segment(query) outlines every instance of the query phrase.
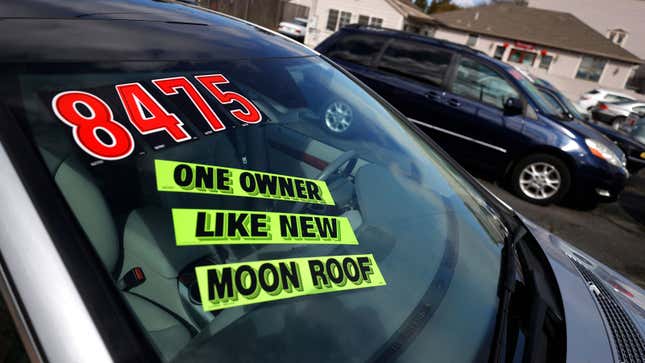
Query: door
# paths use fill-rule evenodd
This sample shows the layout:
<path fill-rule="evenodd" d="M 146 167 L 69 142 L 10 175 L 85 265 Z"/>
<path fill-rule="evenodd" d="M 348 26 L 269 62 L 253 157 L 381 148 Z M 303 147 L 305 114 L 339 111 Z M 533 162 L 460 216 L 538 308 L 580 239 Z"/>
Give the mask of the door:
<path fill-rule="evenodd" d="M 507 116 L 504 112 L 504 104 L 510 98 L 521 98 L 519 93 L 509 80 L 502 74 L 490 67 L 474 59 L 467 57 L 461 57 L 457 63 L 453 81 L 450 84 L 450 90 L 446 95 L 446 104 L 451 110 L 452 119 L 450 124 L 446 126 L 446 132 L 452 132 L 454 153 L 458 158 L 466 163 L 499 170 L 508 163 L 509 157 L 524 137 L 521 132 L 524 122 L 524 115 Z"/>
<path fill-rule="evenodd" d="M 406 116 L 419 126 L 442 146 L 446 141 L 443 134 L 437 133 L 436 129 L 446 122 L 449 116 L 448 109 L 445 104 L 445 85 L 453 57 L 452 52 L 423 43 L 397 39 L 393 39 L 388 44 L 376 66 L 378 76 L 372 79 L 370 86 Z"/>

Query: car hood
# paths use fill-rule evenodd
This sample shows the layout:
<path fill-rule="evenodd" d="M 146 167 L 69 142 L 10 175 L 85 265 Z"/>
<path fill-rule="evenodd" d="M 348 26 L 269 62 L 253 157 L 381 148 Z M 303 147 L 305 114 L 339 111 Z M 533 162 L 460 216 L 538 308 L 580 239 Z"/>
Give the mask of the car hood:
<path fill-rule="evenodd" d="M 615 153 L 619 156 L 623 154 L 620 148 L 616 145 L 606 136 L 602 133 L 583 121 L 575 119 L 575 120 L 563 122 L 559 123 L 563 126 L 568 129 L 576 132 L 586 138 L 589 138 L 597 140 L 601 142 L 611 149 Z"/>
<path fill-rule="evenodd" d="M 614 317 L 609 317 L 603 312 L 601 300 L 612 302 L 624 312 L 641 336 L 645 336 L 645 291 L 624 277 L 573 246 L 521 216 L 520 217 L 541 246 L 548 259 L 556 278 L 563 301 L 567 342 L 567 362 L 603 362 L 620 361 L 616 344 L 610 321 L 616 321 L 616 309 L 612 310 Z M 624 320 L 619 324 L 625 324 Z"/>

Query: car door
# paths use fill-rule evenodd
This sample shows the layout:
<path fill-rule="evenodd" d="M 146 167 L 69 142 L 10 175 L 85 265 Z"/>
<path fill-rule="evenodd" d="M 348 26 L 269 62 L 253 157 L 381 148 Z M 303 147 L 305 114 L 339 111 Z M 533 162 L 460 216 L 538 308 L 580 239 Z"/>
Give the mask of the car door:
<path fill-rule="evenodd" d="M 455 70 L 446 95 L 446 104 L 450 109 L 452 121 L 445 130 L 452 133 L 455 147 L 454 154 L 467 163 L 474 164 L 487 168 L 496 169 L 505 166 L 510 156 L 524 137 L 521 132 L 524 124 L 524 115 L 506 115 L 504 111 L 504 104 L 510 98 L 521 99 L 520 94 L 507 76 L 490 66 L 473 58 L 461 56 L 456 65 Z"/>
<path fill-rule="evenodd" d="M 445 139 L 443 134 L 436 130 L 442 128 L 449 119 L 448 109 L 445 104 L 445 85 L 454 54 L 450 51 L 420 42 L 401 39 L 392 39 L 388 43 L 378 60 L 376 66 L 376 77 L 371 80 L 370 86 L 383 97 L 406 116 L 418 125 L 442 146 L 446 147 L 445 143 L 452 140 Z"/>

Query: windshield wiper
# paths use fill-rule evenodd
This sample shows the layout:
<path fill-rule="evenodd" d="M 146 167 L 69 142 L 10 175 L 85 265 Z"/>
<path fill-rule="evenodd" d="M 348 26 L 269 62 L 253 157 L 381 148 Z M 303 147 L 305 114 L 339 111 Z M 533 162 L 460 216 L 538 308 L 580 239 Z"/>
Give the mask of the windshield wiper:
<path fill-rule="evenodd" d="M 489 361 L 493 363 L 512 361 L 521 355 L 524 362 L 531 362 L 545 357 L 548 362 L 564 361 L 565 333 L 561 301 L 554 277 L 549 271 L 549 265 L 536 242 L 518 217 L 516 227 L 506 240 L 502 253 L 502 265 L 498 293 L 500 303 Z"/>
<path fill-rule="evenodd" d="M 518 260 L 516 256 L 516 246 L 518 241 L 522 239 L 527 232 L 520 220 L 516 227 L 507 237 L 502 252 L 502 263 L 498 288 L 498 295 L 500 301 L 490 357 L 490 362 L 505 362 L 504 355 L 507 353 L 506 344 L 508 340 L 508 331 L 511 302 L 512 298 L 516 291 L 518 280 L 521 274 L 521 268 Z"/>

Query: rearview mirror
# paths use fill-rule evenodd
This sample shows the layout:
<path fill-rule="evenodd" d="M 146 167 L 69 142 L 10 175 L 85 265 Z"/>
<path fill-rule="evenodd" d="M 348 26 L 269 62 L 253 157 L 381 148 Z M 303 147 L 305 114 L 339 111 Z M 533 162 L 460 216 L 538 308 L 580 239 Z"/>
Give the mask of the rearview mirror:
<path fill-rule="evenodd" d="M 521 115 L 523 112 L 523 105 L 520 99 L 518 98 L 510 97 L 505 101 L 504 106 L 504 115 L 508 116 L 512 116 Z"/>

